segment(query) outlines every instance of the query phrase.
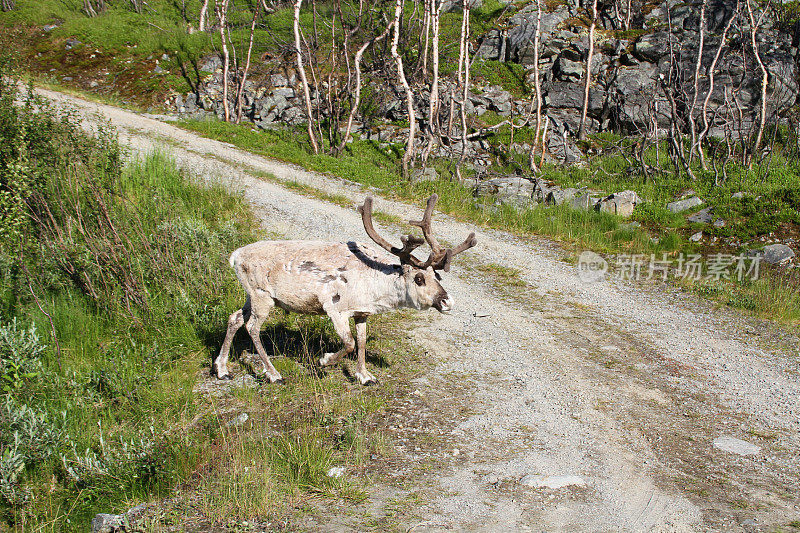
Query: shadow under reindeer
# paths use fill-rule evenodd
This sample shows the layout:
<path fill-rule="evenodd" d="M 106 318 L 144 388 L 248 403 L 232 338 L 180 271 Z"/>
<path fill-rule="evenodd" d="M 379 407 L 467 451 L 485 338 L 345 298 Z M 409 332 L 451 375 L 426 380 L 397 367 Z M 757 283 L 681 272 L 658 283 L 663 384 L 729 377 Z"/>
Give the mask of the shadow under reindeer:
<path fill-rule="evenodd" d="M 319 359 L 326 353 L 338 351 L 343 343 L 335 332 L 329 318 L 323 316 L 301 315 L 287 312 L 275 307 L 260 334 L 262 343 L 268 354 L 274 360 L 280 358 L 287 358 L 303 368 L 306 375 L 319 379 L 324 377 L 329 373 L 341 370 L 347 379 L 353 382 L 357 380 L 345 363 L 323 369 L 319 364 Z M 245 328 L 240 328 L 232 341 L 230 361 L 238 363 L 242 371 L 260 380 L 262 379 L 262 361 L 255 352 L 254 345 Z M 203 340 L 211 355 L 208 363 L 211 368 L 224 340 L 227 328 L 227 320 L 219 320 L 219 326 L 204 333 Z M 389 368 L 390 362 L 380 354 L 372 353 L 367 349 L 366 361 L 378 368 Z M 354 360 L 356 356 L 355 350 L 342 361 Z M 372 334 L 368 335 L 367 346 L 373 338 Z M 286 378 L 292 379 L 291 371 Z"/>

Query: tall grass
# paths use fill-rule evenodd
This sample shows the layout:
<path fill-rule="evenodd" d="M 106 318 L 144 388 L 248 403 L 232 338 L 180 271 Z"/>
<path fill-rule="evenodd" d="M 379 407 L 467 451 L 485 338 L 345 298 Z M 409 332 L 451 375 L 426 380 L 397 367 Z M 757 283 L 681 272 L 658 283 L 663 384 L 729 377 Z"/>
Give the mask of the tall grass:
<path fill-rule="evenodd" d="M 0 325 L 0 345 L 3 410 L 0 419 L 0 519 L 9 527 L 57 531 L 84 530 L 94 513 L 122 510 L 127 504 L 160 495 L 191 475 L 210 445 L 207 432 L 184 432 L 200 406 L 192 391 L 199 369 L 206 365 L 230 309 L 240 303 L 239 289 L 228 268 L 227 255 L 231 249 L 255 238 L 250 228 L 256 227 L 242 202 L 219 189 L 205 189 L 192 185 L 164 154 L 153 154 L 122 168 L 120 147 L 110 130 L 95 136 L 84 134 L 76 117 L 51 109 L 46 102 L 32 97 L 18 108 L 15 82 L 1 82 L 0 87 Z M 33 340 L 35 347 L 25 358 L 18 351 Z M 50 435 L 45 444 L 36 440 L 36 435 Z"/>

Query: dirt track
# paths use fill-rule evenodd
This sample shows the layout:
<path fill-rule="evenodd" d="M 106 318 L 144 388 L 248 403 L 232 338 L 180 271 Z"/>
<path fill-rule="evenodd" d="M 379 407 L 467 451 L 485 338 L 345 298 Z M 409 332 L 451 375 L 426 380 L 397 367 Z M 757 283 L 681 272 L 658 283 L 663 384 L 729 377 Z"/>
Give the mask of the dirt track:
<path fill-rule="evenodd" d="M 433 371 L 415 383 L 418 405 L 401 420 L 404 428 L 435 428 L 447 449 L 423 450 L 403 442 L 404 429 L 396 428 L 398 450 L 408 461 L 405 491 L 425 494 L 412 531 L 466 530 L 605 531 L 751 531 L 796 530 L 790 523 L 800 520 L 800 365 L 797 338 L 760 321 L 741 317 L 659 284 L 616 281 L 582 282 L 556 246 L 538 238 L 522 239 L 501 232 L 487 231 L 437 215 L 436 230 L 448 242 L 459 242 L 470 231 L 476 231 L 480 245 L 461 256 L 444 284 L 457 303 L 451 315 L 427 314 L 411 335 L 436 363 Z M 357 212 L 308 197 L 255 176 L 270 173 L 280 181 L 294 181 L 359 202 L 365 195 L 359 186 L 240 151 L 225 143 L 205 139 L 151 118 L 43 90 L 48 98 L 78 107 L 92 124 L 98 111 L 118 129 L 122 142 L 137 153 L 162 148 L 200 179 L 240 189 L 266 227 L 284 237 L 366 241 Z M 741 455 L 714 447 L 713 440 L 728 435 L 761 447 L 754 455 Z M 418 218 L 420 208 L 377 198 L 376 209 L 404 218 Z M 370 504 L 378 514 L 388 499 L 386 487 L 376 487 Z M 520 270 L 520 280 L 504 277 L 494 265 Z M 425 461 L 436 466 L 433 477 L 414 466 Z M 337 530 L 350 522 L 332 522 L 314 526 Z M 398 229 L 384 226 L 382 232 L 398 236 Z"/>

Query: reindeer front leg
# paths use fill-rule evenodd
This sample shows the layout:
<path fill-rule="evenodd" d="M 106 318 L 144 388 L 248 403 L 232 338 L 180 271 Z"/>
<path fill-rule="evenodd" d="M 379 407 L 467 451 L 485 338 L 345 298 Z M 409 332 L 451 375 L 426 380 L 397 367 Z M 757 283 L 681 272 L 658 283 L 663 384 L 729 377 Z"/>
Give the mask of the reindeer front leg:
<path fill-rule="evenodd" d="M 377 379 L 371 373 L 367 371 L 365 360 L 367 332 L 366 328 L 367 316 L 357 316 L 353 319 L 355 320 L 357 339 L 357 361 L 356 376 L 363 385 L 368 386 L 377 385 Z"/>
<path fill-rule="evenodd" d="M 349 317 L 331 308 L 325 310 L 328 315 L 332 320 L 335 330 L 342 340 L 344 344 L 343 348 L 337 352 L 333 353 L 326 353 L 319 360 L 320 365 L 324 367 L 333 365 L 337 363 L 346 355 L 352 352 L 355 348 L 355 344 L 349 324 Z"/>

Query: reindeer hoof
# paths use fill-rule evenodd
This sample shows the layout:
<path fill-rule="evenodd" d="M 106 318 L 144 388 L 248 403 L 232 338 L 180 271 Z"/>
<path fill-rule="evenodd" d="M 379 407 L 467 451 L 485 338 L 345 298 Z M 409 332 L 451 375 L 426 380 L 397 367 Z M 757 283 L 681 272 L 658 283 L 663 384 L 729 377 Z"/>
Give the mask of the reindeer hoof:
<path fill-rule="evenodd" d="M 354 375 L 358 380 L 362 386 L 374 386 L 378 385 L 378 381 L 375 377 L 368 373 L 362 373 L 358 372 Z"/>
<path fill-rule="evenodd" d="M 284 385 L 286 381 L 284 378 L 281 377 L 274 380 L 270 378 L 270 380 L 269 380 L 271 384 L 282 385 Z"/>
<path fill-rule="evenodd" d="M 319 363 L 321 367 L 326 367 L 331 366 L 338 362 L 335 358 L 336 353 L 327 353 L 319 359 Z"/>
<path fill-rule="evenodd" d="M 233 378 L 232 374 L 228 373 L 221 376 L 218 375 L 217 378 L 219 380 L 232 380 Z"/>

